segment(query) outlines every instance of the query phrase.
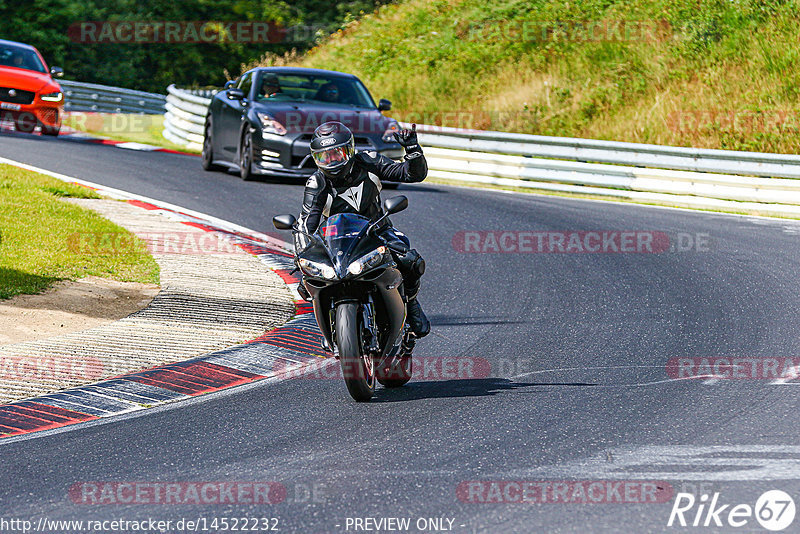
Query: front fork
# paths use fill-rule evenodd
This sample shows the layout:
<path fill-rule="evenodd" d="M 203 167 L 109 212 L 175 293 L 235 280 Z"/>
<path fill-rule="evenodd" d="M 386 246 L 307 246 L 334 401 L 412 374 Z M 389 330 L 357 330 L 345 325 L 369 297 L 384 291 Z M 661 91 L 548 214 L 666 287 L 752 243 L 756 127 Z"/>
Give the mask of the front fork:
<path fill-rule="evenodd" d="M 380 355 L 381 351 L 380 346 L 379 334 L 375 318 L 374 304 L 372 295 L 370 294 L 366 302 L 362 304 L 363 330 L 364 350 L 374 358 L 377 365 L 387 367 L 391 367 L 400 363 L 403 357 L 411 354 L 416 342 L 416 337 L 410 329 L 407 323 L 403 326 L 403 332 L 394 348 L 388 354 L 381 358 Z"/>

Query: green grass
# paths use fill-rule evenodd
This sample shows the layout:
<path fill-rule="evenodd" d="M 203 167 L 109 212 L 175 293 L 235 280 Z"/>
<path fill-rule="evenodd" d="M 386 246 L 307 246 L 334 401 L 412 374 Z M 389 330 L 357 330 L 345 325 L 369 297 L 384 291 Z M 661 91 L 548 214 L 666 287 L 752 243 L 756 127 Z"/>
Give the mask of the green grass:
<path fill-rule="evenodd" d="M 800 1 L 794 0 L 562 0 L 411 0 L 387 5 L 353 22 L 304 55 L 264 56 L 254 65 L 288 64 L 348 71 L 364 80 L 375 97 L 392 99 L 395 108 L 388 115 L 415 122 L 498 130 L 686 146 L 795 153 L 800 150 Z M 594 41 L 579 31 L 590 23 L 642 31 L 609 39 L 602 30 Z"/>
<path fill-rule="evenodd" d="M 162 136 L 164 115 L 120 114 L 71 112 L 65 115 L 63 124 L 80 131 L 107 138 L 120 141 L 142 143 L 185 152 L 200 153 L 199 150 L 190 149 L 173 143 Z"/>
<path fill-rule="evenodd" d="M 122 281 L 157 283 L 159 278 L 159 268 L 152 256 L 142 247 L 131 247 L 117 254 L 86 253 L 77 245 L 81 236 L 111 235 L 116 237 L 123 236 L 142 244 L 126 230 L 91 211 L 61 200 L 62 197 L 85 198 L 100 198 L 93 191 L 77 185 L 65 183 L 50 177 L 5 165 L 0 166 L 0 299 L 6 299 L 15 295 L 40 293 L 56 281 L 78 279 L 90 275 Z"/>

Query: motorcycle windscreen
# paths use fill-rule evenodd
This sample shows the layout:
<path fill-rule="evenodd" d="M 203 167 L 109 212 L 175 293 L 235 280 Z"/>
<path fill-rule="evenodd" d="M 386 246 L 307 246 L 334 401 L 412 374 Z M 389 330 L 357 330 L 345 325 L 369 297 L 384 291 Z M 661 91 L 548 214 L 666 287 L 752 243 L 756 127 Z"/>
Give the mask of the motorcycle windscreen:
<path fill-rule="evenodd" d="M 334 266 L 337 271 L 347 268 L 353 248 L 358 244 L 359 239 L 370 225 L 370 220 L 360 215 L 349 213 L 341 213 L 332 216 L 320 227 L 319 231 L 332 256 Z"/>

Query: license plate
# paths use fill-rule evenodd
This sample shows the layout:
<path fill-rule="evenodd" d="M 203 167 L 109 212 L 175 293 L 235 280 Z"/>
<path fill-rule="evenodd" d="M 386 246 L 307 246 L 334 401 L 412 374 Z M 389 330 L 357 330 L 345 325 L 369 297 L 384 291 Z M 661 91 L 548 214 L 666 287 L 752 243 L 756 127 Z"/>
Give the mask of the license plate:
<path fill-rule="evenodd" d="M 8 103 L 4 102 L 0 102 L 0 109 L 4 109 L 9 110 L 18 111 L 21 109 L 21 105 L 17 104 Z"/>

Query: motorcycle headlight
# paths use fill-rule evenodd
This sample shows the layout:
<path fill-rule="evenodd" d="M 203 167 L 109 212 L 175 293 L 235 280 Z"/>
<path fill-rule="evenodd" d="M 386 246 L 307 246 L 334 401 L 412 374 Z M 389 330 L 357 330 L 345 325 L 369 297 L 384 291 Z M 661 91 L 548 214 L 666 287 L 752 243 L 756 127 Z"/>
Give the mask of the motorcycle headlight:
<path fill-rule="evenodd" d="M 287 132 L 286 128 L 279 122 L 269 114 L 258 112 L 260 113 L 256 113 L 258 118 L 261 123 L 263 132 L 268 133 L 279 135 L 285 135 Z"/>
<path fill-rule="evenodd" d="M 60 102 L 63 98 L 63 92 L 55 92 L 48 93 L 40 95 L 41 100 L 51 102 Z"/>
<path fill-rule="evenodd" d="M 395 121 L 391 121 L 388 126 L 382 137 L 383 141 L 388 143 L 397 141 L 394 138 L 394 133 L 400 130 L 399 124 Z"/>
<path fill-rule="evenodd" d="M 383 258 L 387 247 L 381 246 L 374 251 L 365 255 L 351 263 L 348 267 L 348 272 L 354 275 L 358 275 L 368 269 L 378 265 Z"/>
<path fill-rule="evenodd" d="M 336 278 L 336 273 L 332 266 L 317 262 L 315 262 L 302 258 L 300 258 L 298 263 L 305 274 L 315 277 L 320 277 L 331 280 Z"/>

